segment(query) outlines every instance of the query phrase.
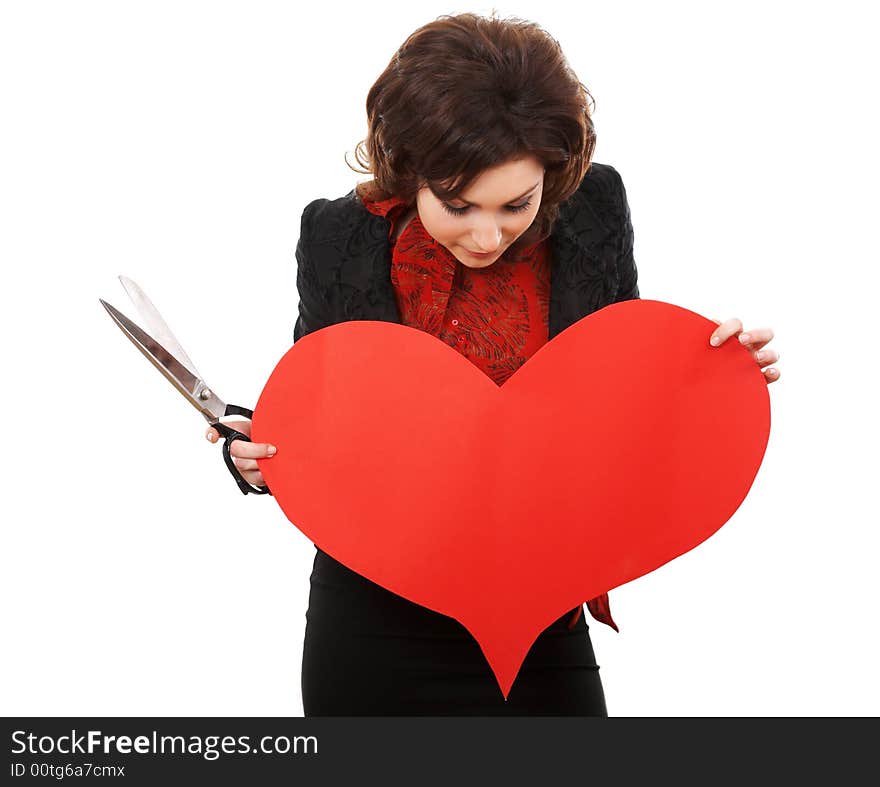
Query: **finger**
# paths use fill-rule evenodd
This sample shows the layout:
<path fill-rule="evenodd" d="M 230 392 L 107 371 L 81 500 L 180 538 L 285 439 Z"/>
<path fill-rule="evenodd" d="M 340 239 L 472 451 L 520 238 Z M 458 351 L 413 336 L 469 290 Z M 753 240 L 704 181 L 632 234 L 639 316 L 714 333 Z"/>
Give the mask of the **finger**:
<path fill-rule="evenodd" d="M 765 378 L 768 384 L 775 382 L 779 380 L 781 375 L 777 369 L 773 368 L 762 369 Z"/>
<path fill-rule="evenodd" d="M 771 364 L 778 362 L 780 355 L 779 353 L 773 350 L 758 350 L 754 355 L 755 361 L 758 363 L 759 367 L 765 367 Z"/>
<path fill-rule="evenodd" d="M 256 459 L 249 459 L 233 456 L 233 461 L 240 471 L 258 471 L 259 469 Z"/>
<path fill-rule="evenodd" d="M 249 483 L 255 486 L 261 486 L 265 485 L 265 480 L 259 471 L 245 471 L 241 473 L 242 477 Z"/>
<path fill-rule="evenodd" d="M 251 423 L 250 419 L 245 421 L 223 421 L 224 424 L 250 437 L 251 431 Z"/>
<path fill-rule="evenodd" d="M 742 322 L 737 318 L 731 318 L 721 323 L 710 335 L 710 344 L 715 347 L 720 346 L 731 336 L 742 331 Z"/>
<path fill-rule="evenodd" d="M 251 459 L 262 458 L 267 458 L 273 456 L 277 450 L 274 445 L 266 443 L 254 443 L 238 439 L 232 442 L 229 450 L 231 455 L 235 457 Z"/>
<path fill-rule="evenodd" d="M 774 334 L 771 328 L 760 328 L 741 332 L 740 337 L 740 341 L 754 350 L 760 349 L 772 340 Z"/>

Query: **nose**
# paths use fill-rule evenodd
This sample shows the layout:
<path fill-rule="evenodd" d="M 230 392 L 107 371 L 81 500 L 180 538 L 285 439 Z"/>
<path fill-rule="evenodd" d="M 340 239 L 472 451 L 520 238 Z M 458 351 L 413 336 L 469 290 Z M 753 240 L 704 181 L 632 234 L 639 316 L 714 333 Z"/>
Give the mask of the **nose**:
<path fill-rule="evenodd" d="M 474 231 L 472 244 L 475 251 L 490 253 L 496 251 L 502 240 L 502 233 L 501 228 L 494 219 L 490 218 L 484 221 L 478 221 Z"/>

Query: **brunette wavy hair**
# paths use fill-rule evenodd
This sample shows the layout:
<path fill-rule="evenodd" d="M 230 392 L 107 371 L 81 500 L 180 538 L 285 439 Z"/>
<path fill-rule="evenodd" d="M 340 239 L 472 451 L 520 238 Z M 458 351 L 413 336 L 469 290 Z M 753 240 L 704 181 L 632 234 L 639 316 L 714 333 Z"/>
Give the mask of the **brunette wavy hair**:
<path fill-rule="evenodd" d="M 467 13 L 441 16 L 410 34 L 370 89 L 366 101 L 368 136 L 355 147 L 355 156 L 362 169 L 350 168 L 374 178 L 355 186 L 360 198 L 385 199 L 396 196 L 411 204 L 421 186 L 427 185 L 440 200 L 455 200 L 486 169 L 532 155 L 545 166 L 542 201 L 532 226 L 517 239 L 516 247 L 546 239 L 559 214 L 559 205 L 576 191 L 591 164 L 596 137 L 591 115 L 592 96 L 570 67 L 559 43 L 537 24 L 514 17 L 501 19 Z"/>

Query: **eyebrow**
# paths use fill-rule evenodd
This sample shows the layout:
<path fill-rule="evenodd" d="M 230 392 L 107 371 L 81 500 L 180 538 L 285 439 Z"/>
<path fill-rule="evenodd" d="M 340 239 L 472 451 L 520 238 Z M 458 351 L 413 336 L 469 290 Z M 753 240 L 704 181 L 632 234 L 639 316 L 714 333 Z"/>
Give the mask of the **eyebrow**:
<path fill-rule="evenodd" d="M 540 180 L 526 191 L 522 194 L 509 200 L 503 204 L 508 204 L 516 201 L 526 196 L 531 193 L 540 185 L 541 181 Z M 469 206 L 476 206 L 476 203 L 469 202 L 463 198 L 459 197 L 457 199 L 465 203 Z"/>

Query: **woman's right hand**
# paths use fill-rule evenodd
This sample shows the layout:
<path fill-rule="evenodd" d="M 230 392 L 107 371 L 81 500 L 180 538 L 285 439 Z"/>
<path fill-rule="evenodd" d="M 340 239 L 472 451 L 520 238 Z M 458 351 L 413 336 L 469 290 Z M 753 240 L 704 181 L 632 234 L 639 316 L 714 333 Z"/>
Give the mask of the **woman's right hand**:
<path fill-rule="evenodd" d="M 249 442 L 241 439 L 236 439 L 230 445 L 229 452 L 239 472 L 246 481 L 255 486 L 264 486 L 265 482 L 256 462 L 256 458 L 268 458 L 276 454 L 276 447 L 270 444 Z M 251 429 L 251 421 L 224 421 L 225 424 L 250 437 Z M 215 428 L 209 427 L 206 433 L 206 439 L 213 443 L 221 437 Z"/>

